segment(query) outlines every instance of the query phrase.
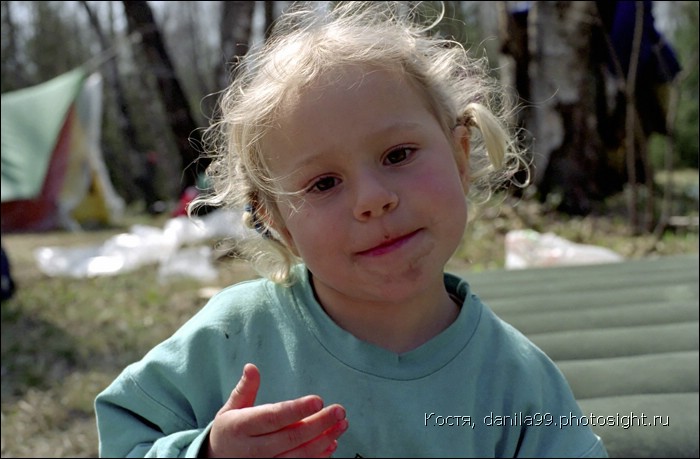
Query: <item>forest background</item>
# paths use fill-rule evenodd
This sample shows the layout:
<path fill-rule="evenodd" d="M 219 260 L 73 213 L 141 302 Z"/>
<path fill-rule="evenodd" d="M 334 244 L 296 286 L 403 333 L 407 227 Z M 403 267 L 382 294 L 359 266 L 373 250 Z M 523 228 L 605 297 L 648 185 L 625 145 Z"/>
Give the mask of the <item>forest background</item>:
<path fill-rule="evenodd" d="M 245 265 L 229 259 L 221 259 L 218 281 L 205 285 L 189 279 L 166 285 L 160 284 L 153 269 L 144 268 L 126 275 L 109 278 L 71 279 L 47 277 L 38 270 L 32 252 L 40 246 L 98 243 L 136 223 L 160 226 L 168 219 L 185 189 L 195 183 L 204 164 L 197 162 L 197 152 L 189 141 L 211 118 L 218 93 L 232 77 L 234 57 L 261 43 L 275 18 L 290 3 L 268 1 L 152 2 L 40 2 L 2 1 L 0 84 L 3 93 L 39 84 L 81 65 L 105 77 L 102 149 L 112 183 L 127 205 L 126 216 L 112 227 L 89 228 L 77 233 L 62 231 L 27 234 L 2 234 L 18 288 L 14 297 L 2 304 L 2 457 L 96 457 L 97 441 L 91 402 L 125 365 L 141 357 L 151 346 L 168 336 L 201 306 L 213 289 L 256 275 Z M 597 114 L 592 123 L 562 124 L 561 145 L 539 143 L 546 161 L 534 185 L 523 192 L 508 190 L 496 197 L 501 205 L 485 208 L 467 230 L 467 243 L 451 262 L 460 269 L 481 270 L 504 267 L 504 237 L 509 230 L 525 228 L 556 233 L 575 242 L 603 246 L 631 258 L 698 252 L 698 2 L 652 2 L 655 23 L 675 52 L 682 69 L 670 83 L 665 133 L 628 126 L 629 117 L 603 118 L 594 105 L 596 92 L 605 92 L 592 75 L 618 83 L 618 95 L 630 90 L 628 79 L 611 76 L 600 50 L 605 48 L 605 25 L 596 2 L 444 2 L 447 18 L 439 32 L 456 38 L 477 54 L 489 57 L 495 74 L 513 86 L 531 109 L 521 112 L 521 122 L 534 137 L 544 138 L 537 115 L 548 110 L 559 120 L 576 120 L 581 113 Z M 528 37 L 546 35 L 538 46 L 561 45 L 557 60 L 570 56 L 566 65 L 535 61 L 548 53 L 530 54 L 523 68 L 523 51 L 535 46 Z M 574 100 L 565 103 L 545 90 L 552 85 L 576 88 Z M 518 6 L 531 3 L 539 18 L 524 21 Z M 613 126 L 615 141 L 609 141 L 599 129 L 604 123 Z M 626 112 L 637 98 L 624 98 L 614 113 Z M 170 115 L 183 109 L 188 115 L 176 120 Z"/>

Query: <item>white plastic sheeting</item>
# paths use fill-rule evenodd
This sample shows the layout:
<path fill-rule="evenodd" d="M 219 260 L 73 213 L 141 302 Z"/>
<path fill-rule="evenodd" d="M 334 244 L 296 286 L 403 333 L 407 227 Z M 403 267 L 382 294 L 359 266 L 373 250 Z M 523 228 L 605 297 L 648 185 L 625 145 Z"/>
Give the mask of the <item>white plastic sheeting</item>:
<path fill-rule="evenodd" d="M 576 265 L 618 262 L 625 260 L 621 255 L 609 249 L 602 247 L 571 242 L 552 233 L 539 233 L 533 230 L 511 230 L 506 234 L 505 243 L 506 258 L 505 263 L 506 269 L 517 269 L 565 265 Z"/>
<path fill-rule="evenodd" d="M 203 244 L 212 240 L 227 238 L 238 239 L 249 236 L 251 231 L 243 225 L 240 213 L 223 210 L 217 210 L 202 217 L 190 218 L 183 216 L 176 217 L 167 221 L 163 228 L 144 225 L 135 225 L 130 228 L 130 232 L 115 235 L 99 245 L 79 247 L 41 247 L 35 250 L 34 255 L 40 270 L 48 276 L 81 278 L 116 275 L 132 271 L 145 265 L 154 264 L 159 265 L 159 277 L 162 281 L 172 277 L 183 276 L 192 277 L 206 281 L 214 280 L 218 273 L 213 263 L 211 246 Z"/>

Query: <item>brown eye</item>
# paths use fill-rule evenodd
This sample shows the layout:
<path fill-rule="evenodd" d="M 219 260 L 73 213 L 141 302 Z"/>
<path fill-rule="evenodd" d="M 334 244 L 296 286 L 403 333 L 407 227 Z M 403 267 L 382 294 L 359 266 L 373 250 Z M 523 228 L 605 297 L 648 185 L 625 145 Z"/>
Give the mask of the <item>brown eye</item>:
<path fill-rule="evenodd" d="M 387 154 L 384 161 L 386 164 L 393 165 L 401 163 L 407 160 L 415 150 L 411 148 L 406 147 L 402 147 L 391 151 Z"/>
<path fill-rule="evenodd" d="M 333 177 L 323 177 L 315 182 L 311 187 L 309 191 L 316 192 L 323 192 L 328 190 L 332 188 L 337 185 L 337 179 Z"/>

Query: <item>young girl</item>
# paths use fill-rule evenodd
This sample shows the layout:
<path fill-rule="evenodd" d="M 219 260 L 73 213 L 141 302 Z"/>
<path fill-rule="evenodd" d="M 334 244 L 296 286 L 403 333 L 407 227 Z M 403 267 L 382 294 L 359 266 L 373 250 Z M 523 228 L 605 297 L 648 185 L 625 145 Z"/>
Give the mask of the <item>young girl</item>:
<path fill-rule="evenodd" d="M 273 250 L 250 249 L 254 260 L 267 277 L 234 285 L 222 291 L 170 338 L 128 368 L 95 400 L 101 455 L 314 457 L 425 456 L 606 456 L 601 440 L 589 429 L 564 378 L 552 361 L 517 331 L 496 317 L 462 279 L 442 271 L 462 239 L 467 221 L 466 191 L 487 191 L 512 175 L 521 159 L 505 132 L 506 107 L 497 86 L 491 83 L 484 62 L 470 60 L 459 45 L 433 37 L 420 28 L 408 7 L 380 2 L 350 2 L 322 12 L 317 6 L 296 7 L 281 19 L 274 35 L 258 53 L 249 53 L 222 101 L 221 119 L 208 131 L 221 142 L 209 172 L 216 193 L 198 203 L 246 208 L 247 222 L 259 231 L 258 241 Z"/>

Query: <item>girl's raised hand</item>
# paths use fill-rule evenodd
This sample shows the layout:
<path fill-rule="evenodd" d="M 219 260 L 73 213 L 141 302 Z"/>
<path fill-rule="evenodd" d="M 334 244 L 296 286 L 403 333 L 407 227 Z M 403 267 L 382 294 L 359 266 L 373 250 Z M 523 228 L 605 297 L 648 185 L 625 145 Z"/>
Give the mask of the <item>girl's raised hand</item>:
<path fill-rule="evenodd" d="M 291 400 L 257 406 L 253 406 L 260 386 L 260 372 L 254 364 L 246 364 L 242 376 L 227 401 L 217 414 L 208 438 L 208 457 L 329 457 L 337 448 L 337 439 L 346 431 L 348 424 L 345 418 L 345 411 L 342 406 L 335 404 L 324 408 L 322 399 L 314 394 Z"/>

